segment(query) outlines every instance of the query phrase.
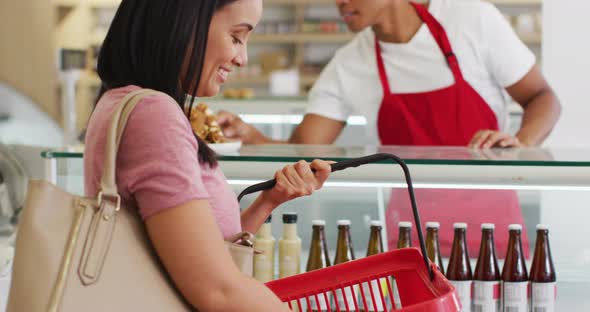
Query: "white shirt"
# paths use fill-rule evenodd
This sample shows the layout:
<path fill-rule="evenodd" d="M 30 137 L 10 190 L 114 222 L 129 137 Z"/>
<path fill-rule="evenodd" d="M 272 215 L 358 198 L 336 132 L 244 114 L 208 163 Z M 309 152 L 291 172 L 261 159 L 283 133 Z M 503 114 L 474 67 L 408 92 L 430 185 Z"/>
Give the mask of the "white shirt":
<path fill-rule="evenodd" d="M 457 57 L 465 80 L 483 97 L 497 117 L 500 129 L 507 130 L 509 114 L 508 109 L 509 98 L 504 89 L 518 82 L 530 71 L 536 62 L 536 57 L 519 38 L 508 22 L 494 5 L 478 0 L 430 0 L 429 11 L 444 27 L 452 47 Z M 310 92 L 307 113 L 317 114 L 334 120 L 345 121 L 351 115 L 363 115 L 367 121 L 367 138 L 371 144 L 378 144 L 377 117 L 383 94 L 377 67 L 375 51 L 375 35 L 370 27 L 361 32 L 349 43 L 337 51 L 334 57 L 325 68 Z M 420 93 L 447 87 L 454 84 L 454 78 L 439 47 L 425 23 L 424 23 L 410 42 L 402 44 L 380 42 L 388 79 L 392 93 Z"/>

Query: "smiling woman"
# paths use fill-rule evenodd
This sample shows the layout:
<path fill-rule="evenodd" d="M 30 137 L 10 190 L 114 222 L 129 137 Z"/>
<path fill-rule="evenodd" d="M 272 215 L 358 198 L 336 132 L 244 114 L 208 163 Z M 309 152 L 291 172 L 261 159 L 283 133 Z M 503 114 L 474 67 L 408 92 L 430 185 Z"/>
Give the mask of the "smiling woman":
<path fill-rule="evenodd" d="M 202 72 L 202 78 L 196 96 L 201 97 L 214 96 L 220 91 L 220 87 L 226 80 L 234 67 L 246 66 L 248 60 L 246 45 L 252 31 L 260 18 L 262 11 L 261 1 L 245 1 L 227 0 L 222 2 L 230 2 L 234 4 L 223 6 L 212 18 L 205 58 L 205 65 Z M 189 61 L 185 60 L 185 65 Z"/>
<path fill-rule="evenodd" d="M 103 84 L 99 99 L 88 126 L 84 164 L 86 195 L 93 197 L 101 191 L 101 179 L 104 166 L 107 131 L 117 107 L 128 95 L 146 89 L 160 91 L 142 97 L 131 113 L 121 138 L 117 159 L 116 186 L 123 205 L 136 210 L 143 219 L 151 242 L 165 268 L 188 303 L 202 311 L 287 311 L 278 299 L 263 285 L 241 274 L 234 264 L 223 242 L 241 231 L 256 232 L 274 209 L 287 200 L 310 194 L 320 188 L 330 173 L 330 165 L 325 161 L 303 162 L 287 166 L 276 174 L 277 186 L 261 195 L 251 206 L 240 214 L 240 207 L 220 168 L 216 163 L 214 154 L 204 141 L 194 135 L 189 120 L 195 98 L 216 95 L 234 67 L 247 64 L 247 42 L 262 13 L 262 0 L 123 0 L 112 23 L 99 56 L 98 72 Z M 189 109 L 183 110 L 188 95 L 192 95 Z"/>

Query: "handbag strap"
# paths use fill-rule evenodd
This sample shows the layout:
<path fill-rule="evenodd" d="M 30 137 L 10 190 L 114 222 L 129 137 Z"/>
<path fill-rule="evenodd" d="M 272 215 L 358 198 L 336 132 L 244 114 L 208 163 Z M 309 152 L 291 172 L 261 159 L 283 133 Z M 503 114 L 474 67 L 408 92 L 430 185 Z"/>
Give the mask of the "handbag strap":
<path fill-rule="evenodd" d="M 103 197 L 108 197 L 116 199 L 117 203 L 120 204 L 120 198 L 116 183 L 116 158 L 121 138 L 131 112 L 144 97 L 160 93 L 160 92 L 148 89 L 142 89 L 130 93 L 124 97 L 112 115 L 112 121 L 107 133 L 106 143 L 105 148 L 104 169 L 101 181 L 101 188 L 98 197 L 99 203 Z"/>

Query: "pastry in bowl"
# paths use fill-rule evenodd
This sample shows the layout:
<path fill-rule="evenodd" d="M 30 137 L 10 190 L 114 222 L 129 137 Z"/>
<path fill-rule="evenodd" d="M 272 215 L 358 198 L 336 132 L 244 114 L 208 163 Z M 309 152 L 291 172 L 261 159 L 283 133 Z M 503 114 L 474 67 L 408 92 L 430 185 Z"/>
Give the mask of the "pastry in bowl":
<path fill-rule="evenodd" d="M 203 103 L 199 103 L 197 106 L 192 109 L 190 116 L 190 122 L 194 133 L 201 139 L 210 144 L 223 143 L 227 142 L 213 112 L 208 108 L 207 104 Z"/>

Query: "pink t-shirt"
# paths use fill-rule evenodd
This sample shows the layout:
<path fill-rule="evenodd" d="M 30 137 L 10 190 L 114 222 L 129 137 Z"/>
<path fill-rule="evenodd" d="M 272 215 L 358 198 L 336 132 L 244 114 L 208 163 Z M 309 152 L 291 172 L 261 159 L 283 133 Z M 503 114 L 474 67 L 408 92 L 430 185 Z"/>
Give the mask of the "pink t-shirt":
<path fill-rule="evenodd" d="M 144 220 L 157 213 L 195 199 L 208 200 L 223 236 L 226 238 L 241 231 L 240 212 L 236 198 L 219 167 L 211 168 L 206 164 L 198 163 L 198 143 L 193 135 L 190 123 L 177 103 L 170 97 L 158 94 L 143 98 L 131 114 L 123 134 L 116 162 L 116 182 L 123 202 L 127 207 L 138 209 Z M 112 114 L 122 99 L 129 93 L 140 88 L 136 86 L 128 86 L 108 91 L 100 100 L 89 122 L 86 138 L 86 147 L 84 155 L 85 189 L 86 196 L 96 196 L 99 190 L 103 169 L 107 129 L 111 125 Z"/>

